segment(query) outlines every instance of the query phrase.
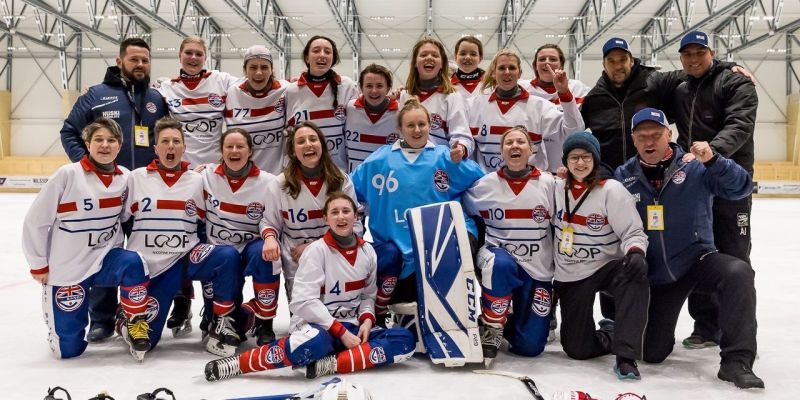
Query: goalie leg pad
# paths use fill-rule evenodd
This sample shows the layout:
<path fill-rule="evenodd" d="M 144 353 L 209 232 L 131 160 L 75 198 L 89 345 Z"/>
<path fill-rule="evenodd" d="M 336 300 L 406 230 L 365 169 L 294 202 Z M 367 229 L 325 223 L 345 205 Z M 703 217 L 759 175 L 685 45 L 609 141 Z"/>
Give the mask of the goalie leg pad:
<path fill-rule="evenodd" d="M 393 314 L 394 322 L 393 327 L 402 327 L 411 333 L 414 344 L 414 353 L 426 354 L 427 352 L 424 344 L 421 340 L 422 335 L 420 331 L 418 312 L 418 307 L 416 302 L 409 303 L 398 303 L 387 306 Z"/>
<path fill-rule="evenodd" d="M 478 326 L 477 283 L 470 248 L 470 242 L 461 206 L 458 202 L 447 202 L 409 209 L 406 214 L 412 236 L 416 268 L 418 291 L 419 324 L 422 339 L 433 362 L 451 366 L 460 366 L 472 362 L 484 362 Z"/>

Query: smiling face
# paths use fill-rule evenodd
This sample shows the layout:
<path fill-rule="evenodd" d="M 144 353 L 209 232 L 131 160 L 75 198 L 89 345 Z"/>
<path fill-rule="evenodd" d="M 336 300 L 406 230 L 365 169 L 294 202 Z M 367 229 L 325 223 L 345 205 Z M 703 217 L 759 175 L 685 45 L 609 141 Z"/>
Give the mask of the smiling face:
<path fill-rule="evenodd" d="M 329 225 L 331 230 L 337 235 L 347 237 L 352 235 L 354 223 L 356 219 L 356 213 L 351 202 L 344 198 L 337 198 L 328 202 L 326 212 L 324 216 L 325 222 Z"/>
<path fill-rule="evenodd" d="M 505 134 L 501 144 L 501 153 L 503 160 L 508 168 L 512 171 L 520 171 L 527 167 L 528 161 L 532 153 L 531 143 L 527 133 L 516 129 L 506 134 Z"/>
<path fill-rule="evenodd" d="M 680 51 L 680 58 L 684 71 L 689 75 L 696 78 L 701 78 L 712 65 L 715 52 L 708 48 L 698 44 L 688 44 Z"/>
<path fill-rule="evenodd" d="M 245 75 L 251 87 L 258 91 L 263 90 L 268 84 L 273 72 L 271 62 L 265 59 L 252 59 L 247 61 L 244 67 Z"/>
<path fill-rule="evenodd" d="M 179 130 L 171 128 L 160 130 L 155 147 L 155 151 L 161 164 L 167 168 L 174 168 L 180 164 L 185 148 L 182 134 Z"/>
<path fill-rule="evenodd" d="M 418 72 L 420 79 L 425 80 L 434 79 L 439 73 L 443 66 L 441 53 L 438 47 L 432 43 L 424 43 L 418 50 L 415 60 L 415 66 Z"/>
<path fill-rule="evenodd" d="M 551 48 L 544 48 L 539 51 L 536 56 L 534 62 L 534 68 L 538 79 L 543 82 L 552 82 L 554 78 L 552 72 L 546 68 L 548 66 L 554 70 L 563 68 L 558 50 Z"/>
<path fill-rule="evenodd" d="M 594 165 L 594 161 L 592 153 L 584 149 L 577 148 L 570 151 L 567 156 L 567 166 L 574 179 L 581 182 L 592 172 Z"/>
<path fill-rule="evenodd" d="M 481 61 L 480 51 L 477 44 L 465 41 L 462 41 L 459 46 L 456 56 L 456 62 L 460 71 L 467 73 L 471 73 L 477 69 Z"/>
<path fill-rule="evenodd" d="M 85 142 L 90 156 L 99 164 L 110 164 L 115 160 L 120 150 L 121 144 L 117 138 L 106 128 L 98 128 L 92 135 L 89 141 Z"/>
<path fill-rule="evenodd" d="M 234 132 L 225 136 L 222 147 L 222 156 L 224 164 L 230 169 L 234 171 L 239 171 L 246 165 L 252 155 L 252 150 L 248 145 L 246 138 L 240 133 Z"/>
<path fill-rule="evenodd" d="M 309 127 L 301 127 L 294 132 L 293 144 L 295 157 L 305 168 L 314 168 L 319 165 L 322 155 L 322 143 L 316 131 Z"/>
<path fill-rule="evenodd" d="M 311 75 L 318 76 L 324 75 L 332 68 L 334 56 L 333 47 L 329 41 L 324 39 L 319 38 L 312 41 L 309 46 L 309 52 L 304 58 L 305 63 L 308 65 Z"/>
<path fill-rule="evenodd" d="M 671 130 L 653 121 L 645 121 L 638 124 L 633 131 L 632 138 L 640 159 L 649 164 L 655 164 L 663 160 L 669 147 L 669 142 L 671 138 Z"/>
<path fill-rule="evenodd" d="M 497 57 L 496 65 L 492 73 L 497 83 L 497 87 L 506 91 L 510 91 L 516 87 L 521 73 L 519 61 L 516 57 L 508 55 L 501 55 Z"/>
<path fill-rule="evenodd" d="M 371 73 L 366 73 L 361 83 L 361 89 L 367 103 L 372 106 L 377 106 L 381 104 L 387 96 L 390 89 L 387 84 L 386 77 L 381 74 Z"/>
<path fill-rule="evenodd" d="M 613 49 L 603 59 L 603 67 L 606 74 L 613 85 L 617 87 L 622 86 L 627 79 L 631 76 L 634 60 L 630 53 L 620 49 Z"/>
<path fill-rule="evenodd" d="M 189 42 L 184 45 L 179 54 L 179 59 L 181 64 L 181 68 L 189 75 L 195 75 L 201 72 L 206 60 L 206 49 L 202 44 L 194 42 Z"/>
<path fill-rule="evenodd" d="M 420 108 L 416 108 L 408 111 L 403 114 L 400 127 L 403 138 L 410 147 L 415 148 L 421 148 L 425 146 L 429 138 L 430 126 L 429 117 L 425 110 Z"/>

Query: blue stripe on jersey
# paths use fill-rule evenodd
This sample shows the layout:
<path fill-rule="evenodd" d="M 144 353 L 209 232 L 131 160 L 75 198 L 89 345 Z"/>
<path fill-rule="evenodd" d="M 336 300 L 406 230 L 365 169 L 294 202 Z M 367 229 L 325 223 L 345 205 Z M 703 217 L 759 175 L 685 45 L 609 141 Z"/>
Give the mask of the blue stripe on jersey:
<path fill-rule="evenodd" d="M 87 232 L 100 231 L 104 231 L 113 228 L 116 224 L 116 223 L 109 226 L 100 228 L 93 228 L 74 230 L 67 229 L 63 227 L 59 227 L 58 229 L 69 233 L 78 233 Z"/>
<path fill-rule="evenodd" d="M 211 225 L 212 225 L 223 228 L 227 230 L 240 232 L 247 233 L 253 233 L 257 236 L 258 236 L 258 232 L 256 232 L 244 229 L 230 227 L 228 226 L 215 223 L 209 220 L 206 221 Z"/>
<path fill-rule="evenodd" d="M 618 239 L 614 239 L 616 240 L 606 243 L 584 243 L 574 242 L 573 246 L 577 246 L 577 245 L 589 247 L 600 247 L 612 245 L 620 242 L 620 240 Z"/>
<path fill-rule="evenodd" d="M 517 230 L 548 230 L 550 229 L 549 225 L 548 227 L 500 227 L 486 223 L 486 227 L 495 229 L 500 230 L 512 231 Z"/>
<path fill-rule="evenodd" d="M 537 239 L 535 238 L 510 238 L 500 237 L 490 234 L 488 231 L 484 234 L 493 238 L 503 241 L 504 241 L 531 242 L 540 241 L 547 238 L 549 236 L 547 235 L 543 236 Z"/>
<path fill-rule="evenodd" d="M 89 221 L 101 220 L 110 219 L 115 219 L 119 218 L 119 214 L 113 214 L 115 215 L 111 215 L 104 217 L 89 218 L 79 219 L 66 219 L 60 220 L 64 223 L 82 222 Z"/>
<path fill-rule="evenodd" d="M 375 151 L 373 150 L 364 150 L 348 146 L 347 148 L 349 152 L 350 150 L 355 151 L 367 153 L 371 153 Z"/>
<path fill-rule="evenodd" d="M 208 220 L 208 215 L 213 215 L 222 221 L 226 221 L 244 225 L 251 226 L 258 226 L 258 222 L 254 223 L 248 223 L 237 220 L 221 217 L 216 213 L 210 209 L 207 209 L 206 219 Z"/>
<path fill-rule="evenodd" d="M 188 231 L 181 229 L 132 229 L 131 232 L 174 232 L 178 233 L 195 234 L 198 232 L 196 231 Z"/>
<path fill-rule="evenodd" d="M 263 133 L 278 132 L 284 129 L 283 128 L 282 126 L 281 126 L 273 128 L 258 130 L 248 130 L 248 131 L 251 135 L 259 133 Z"/>
<path fill-rule="evenodd" d="M 195 224 L 198 222 L 196 221 L 189 220 L 178 218 L 134 218 L 134 224 L 135 222 L 144 221 L 179 221 L 191 224 Z"/>
<path fill-rule="evenodd" d="M 439 140 L 447 141 L 447 138 L 444 136 L 437 135 L 430 132 L 429 135 L 436 138 L 441 139 Z"/>
<path fill-rule="evenodd" d="M 328 302 L 324 303 L 326 306 L 338 303 L 349 303 L 359 298 L 360 296 L 360 294 L 350 299 L 336 301 Z"/>
<path fill-rule="evenodd" d="M 343 127 L 344 125 L 344 123 L 340 123 L 342 124 L 332 125 L 319 125 L 318 127 L 323 130 L 328 128 Z M 329 138 L 333 136 L 343 136 L 344 134 L 343 132 L 342 134 L 336 135 L 327 135 L 326 133 L 326 138 Z"/>
<path fill-rule="evenodd" d="M 172 115 L 196 114 L 220 114 L 220 117 L 216 118 L 212 118 L 215 120 L 221 120 L 222 118 L 222 112 L 220 109 L 219 111 L 215 110 L 210 110 L 212 111 L 198 111 L 176 112 L 171 112 Z M 202 118 L 197 118 L 190 120 L 181 120 L 181 122 L 194 122 L 194 121 L 207 119 L 208 118 L 204 118 L 200 117 Z"/>
<path fill-rule="evenodd" d="M 490 152 L 482 150 L 479 150 L 480 154 L 483 155 L 501 155 L 501 153 L 499 152 Z"/>
<path fill-rule="evenodd" d="M 259 121 L 247 122 L 233 123 L 229 123 L 228 122 L 227 127 L 233 127 L 244 126 L 248 125 L 259 124 L 275 121 L 284 118 L 282 115 L 280 116 L 272 119 Z"/>
<path fill-rule="evenodd" d="M 312 227 L 294 228 L 293 228 L 286 226 L 284 226 L 284 229 L 294 231 L 299 231 L 315 229 L 327 228 L 328 226 L 327 224 L 323 224 L 321 225 L 316 226 Z"/>
<path fill-rule="evenodd" d="M 289 232 L 284 231 L 283 234 L 284 235 L 292 239 L 296 239 L 294 240 L 301 239 L 307 239 L 314 240 L 318 239 L 323 236 L 322 235 L 316 236 L 293 236 L 288 233 Z"/>

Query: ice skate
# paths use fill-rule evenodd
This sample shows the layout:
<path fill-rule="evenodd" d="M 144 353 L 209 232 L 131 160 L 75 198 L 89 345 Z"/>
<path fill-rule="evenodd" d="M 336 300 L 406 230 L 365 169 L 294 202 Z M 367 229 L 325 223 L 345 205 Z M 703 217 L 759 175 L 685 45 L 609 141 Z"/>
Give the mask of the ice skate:
<path fill-rule="evenodd" d="M 273 319 L 264 319 L 256 318 L 255 324 L 253 328 L 253 335 L 256 339 L 256 343 L 260 346 L 268 344 L 275 340 L 276 336 L 273 330 Z"/>
<path fill-rule="evenodd" d="M 191 312 L 191 300 L 185 296 L 179 295 L 173 299 L 174 304 L 173 305 L 172 311 L 167 321 L 166 325 L 172 332 L 174 338 L 183 337 L 192 332 L 192 326 L 191 321 L 192 317 Z"/>
<path fill-rule="evenodd" d="M 313 379 L 317 377 L 335 374 L 337 366 L 337 360 L 336 355 L 330 355 L 309 364 L 305 367 L 305 377 L 308 379 Z"/>
<path fill-rule="evenodd" d="M 122 329 L 122 335 L 125 341 L 129 346 L 131 355 L 138 361 L 142 362 L 145 354 L 150 348 L 149 329 L 149 325 L 145 314 L 138 314 L 127 320 Z"/>
<path fill-rule="evenodd" d="M 501 325 L 497 324 L 484 323 L 480 326 L 482 330 L 481 335 L 481 340 L 485 366 L 489 368 L 496 357 L 500 346 L 502 344 L 503 336 L 503 329 Z"/>
<path fill-rule="evenodd" d="M 206 350 L 211 353 L 219 356 L 226 357 L 233 356 L 240 343 L 240 338 L 233 326 L 233 319 L 229 316 L 223 316 L 215 315 L 208 328 L 208 340 L 206 343 Z"/>
<path fill-rule="evenodd" d="M 239 356 L 232 356 L 215 360 L 208 362 L 205 367 L 205 377 L 207 381 L 212 382 L 230 378 L 242 374 L 242 372 L 239 366 Z"/>

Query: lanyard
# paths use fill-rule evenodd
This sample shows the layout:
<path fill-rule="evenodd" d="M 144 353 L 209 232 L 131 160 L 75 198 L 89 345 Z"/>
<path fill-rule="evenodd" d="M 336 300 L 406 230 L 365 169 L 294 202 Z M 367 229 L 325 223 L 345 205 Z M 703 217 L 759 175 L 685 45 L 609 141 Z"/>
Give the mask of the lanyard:
<path fill-rule="evenodd" d="M 573 210 L 570 212 L 569 199 L 569 189 L 568 185 L 565 185 L 565 207 L 566 221 L 568 224 L 571 223 L 572 216 L 576 213 L 580 207 L 584 202 L 589 195 L 594 186 L 589 187 L 583 194 Z"/>
<path fill-rule="evenodd" d="M 146 99 L 146 88 L 138 104 L 135 100 L 135 85 L 132 81 L 130 84 L 131 91 L 126 90 L 127 97 L 134 111 L 136 125 L 141 125 L 142 118 L 141 116 L 142 112 L 143 104 Z"/>

